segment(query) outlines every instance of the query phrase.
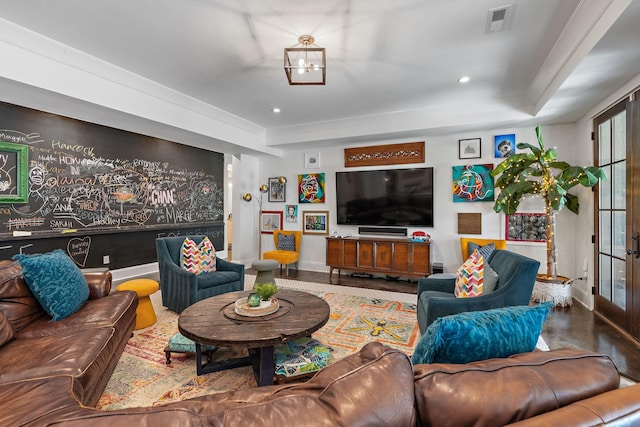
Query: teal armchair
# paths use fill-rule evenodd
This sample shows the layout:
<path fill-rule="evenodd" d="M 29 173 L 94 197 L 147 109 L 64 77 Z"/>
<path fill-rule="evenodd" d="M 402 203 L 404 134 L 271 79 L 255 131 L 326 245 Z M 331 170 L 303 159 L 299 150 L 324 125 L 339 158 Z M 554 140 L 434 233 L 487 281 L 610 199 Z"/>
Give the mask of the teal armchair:
<path fill-rule="evenodd" d="M 160 279 L 160 287 L 163 306 L 179 313 L 189 306 L 203 299 L 228 292 L 244 290 L 244 265 L 230 262 L 216 256 L 216 271 L 197 275 L 180 268 L 180 252 L 185 237 L 156 238 L 156 248 Z M 198 245 L 205 236 L 190 236 Z"/>
<path fill-rule="evenodd" d="M 492 293 L 471 298 L 456 298 L 454 294 L 455 284 L 455 275 L 440 274 L 418 279 L 417 314 L 420 331 L 424 333 L 429 325 L 438 318 L 463 312 L 480 311 L 508 306 L 529 305 L 540 263 L 535 260 L 508 250 L 495 250 L 487 262 L 498 275 L 498 281 L 495 289 Z"/>

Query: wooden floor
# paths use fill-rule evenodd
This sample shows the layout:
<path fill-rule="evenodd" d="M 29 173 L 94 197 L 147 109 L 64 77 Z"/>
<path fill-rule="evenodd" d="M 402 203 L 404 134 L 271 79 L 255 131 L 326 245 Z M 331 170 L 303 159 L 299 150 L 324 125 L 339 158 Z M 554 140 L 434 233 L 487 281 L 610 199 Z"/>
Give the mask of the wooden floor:
<path fill-rule="evenodd" d="M 543 337 L 551 349 L 566 347 L 580 348 L 606 354 L 610 356 L 622 374 L 636 381 L 640 381 L 640 344 L 631 340 L 594 314 L 579 303 L 575 304 L 569 308 L 556 307 L 547 319 L 543 329 Z M 333 280 L 335 285 L 349 286 L 416 294 L 417 281 L 393 280 L 387 280 L 379 278 L 357 277 L 346 275 L 338 276 L 334 271 Z M 329 273 L 298 271 L 291 269 L 288 278 L 312 282 L 329 284 Z M 255 274 L 250 268 L 247 272 Z M 281 273 L 275 272 L 277 278 Z"/>

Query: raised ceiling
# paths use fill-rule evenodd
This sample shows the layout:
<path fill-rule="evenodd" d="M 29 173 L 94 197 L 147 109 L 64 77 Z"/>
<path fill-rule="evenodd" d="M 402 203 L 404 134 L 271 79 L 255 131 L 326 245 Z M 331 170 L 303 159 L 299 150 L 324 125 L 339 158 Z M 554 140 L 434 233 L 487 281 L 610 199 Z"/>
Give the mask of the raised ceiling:
<path fill-rule="evenodd" d="M 515 0 L 508 2 L 488 0 L 329 0 L 323 1 L 283 0 L 22 0 L 0 0 L 1 20 L 15 30 L 0 40 L 10 46 L 98 76 L 104 81 L 130 87 L 141 93 L 150 93 L 145 81 L 153 82 L 153 91 L 181 94 L 171 102 L 189 112 L 197 102 L 216 108 L 212 118 L 253 134 L 259 143 L 246 144 L 231 132 L 216 134 L 216 130 L 185 126 L 181 129 L 235 145 L 265 151 L 301 144 L 346 143 L 514 126 L 575 121 L 640 72 L 640 0 Z M 283 67 L 283 48 L 295 45 L 300 34 L 313 34 L 317 44 L 327 49 L 327 86 L 288 86 Z M 60 104 L 76 102 L 84 108 L 84 119 L 116 125 L 109 116 L 119 107 L 90 92 L 101 89 L 88 86 L 80 96 L 72 90 L 55 100 Z M 32 70 L 34 76 L 17 77 L 5 69 L 13 61 L 5 55 L 0 72 L 0 89 L 16 82 L 29 93 L 41 87 L 50 99 L 59 95 L 55 85 L 47 86 L 47 79 L 60 79 L 55 69 Z M 493 33 L 485 32 L 490 10 L 511 4 L 511 17 L 505 30 Z M 131 111 L 119 121 L 126 128 L 136 128 L 136 119 L 147 123 L 138 130 L 148 132 L 156 118 Z M 44 52 L 44 43 L 58 42 L 64 49 Z M 105 67 L 89 66 L 89 58 L 104 61 Z M 467 74 L 472 80 L 463 86 L 456 79 Z M 271 111 L 276 105 L 282 111 L 277 115 Z M 130 72 L 143 79 L 130 79 Z"/>

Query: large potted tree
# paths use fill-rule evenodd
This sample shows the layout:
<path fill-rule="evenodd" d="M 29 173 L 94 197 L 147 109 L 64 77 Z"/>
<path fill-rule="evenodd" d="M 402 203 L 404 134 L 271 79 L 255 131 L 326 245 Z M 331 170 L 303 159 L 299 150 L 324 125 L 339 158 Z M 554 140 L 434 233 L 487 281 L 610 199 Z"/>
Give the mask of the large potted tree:
<path fill-rule="evenodd" d="M 579 201 L 577 196 L 569 193 L 570 189 L 577 185 L 592 187 L 596 185 L 600 179 L 605 179 L 604 172 L 599 168 L 594 166 L 586 167 L 573 166 L 566 162 L 557 160 L 557 151 L 553 148 L 544 148 L 540 127 L 535 129 L 538 144 L 518 143 L 516 148 L 530 151 L 512 155 L 499 164 L 492 172 L 493 176 L 499 176 L 495 184 L 500 190 L 494 205 L 494 211 L 509 214 L 515 214 L 523 197 L 530 195 L 536 195 L 541 197 L 545 206 L 546 228 L 546 275 L 538 275 L 543 279 L 549 282 L 558 282 L 556 243 L 556 213 L 566 207 L 575 214 L 579 214 Z"/>

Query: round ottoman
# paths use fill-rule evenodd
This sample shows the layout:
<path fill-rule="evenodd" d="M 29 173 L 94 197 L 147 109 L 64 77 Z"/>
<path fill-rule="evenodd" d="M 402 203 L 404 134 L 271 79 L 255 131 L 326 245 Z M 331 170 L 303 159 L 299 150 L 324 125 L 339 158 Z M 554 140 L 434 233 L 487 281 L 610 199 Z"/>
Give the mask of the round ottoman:
<path fill-rule="evenodd" d="M 145 278 L 137 279 L 126 281 L 116 286 L 116 291 L 125 291 L 127 290 L 136 292 L 138 299 L 138 304 L 136 312 L 136 319 L 135 330 L 142 329 L 152 325 L 156 322 L 157 318 L 152 304 L 149 295 L 159 290 L 159 285 L 157 281 Z"/>
<path fill-rule="evenodd" d="M 251 267 L 257 271 L 256 278 L 254 284 L 275 283 L 274 275 L 273 274 L 273 270 L 277 269 L 279 265 L 277 261 L 273 260 L 260 260 L 252 263 Z"/>

